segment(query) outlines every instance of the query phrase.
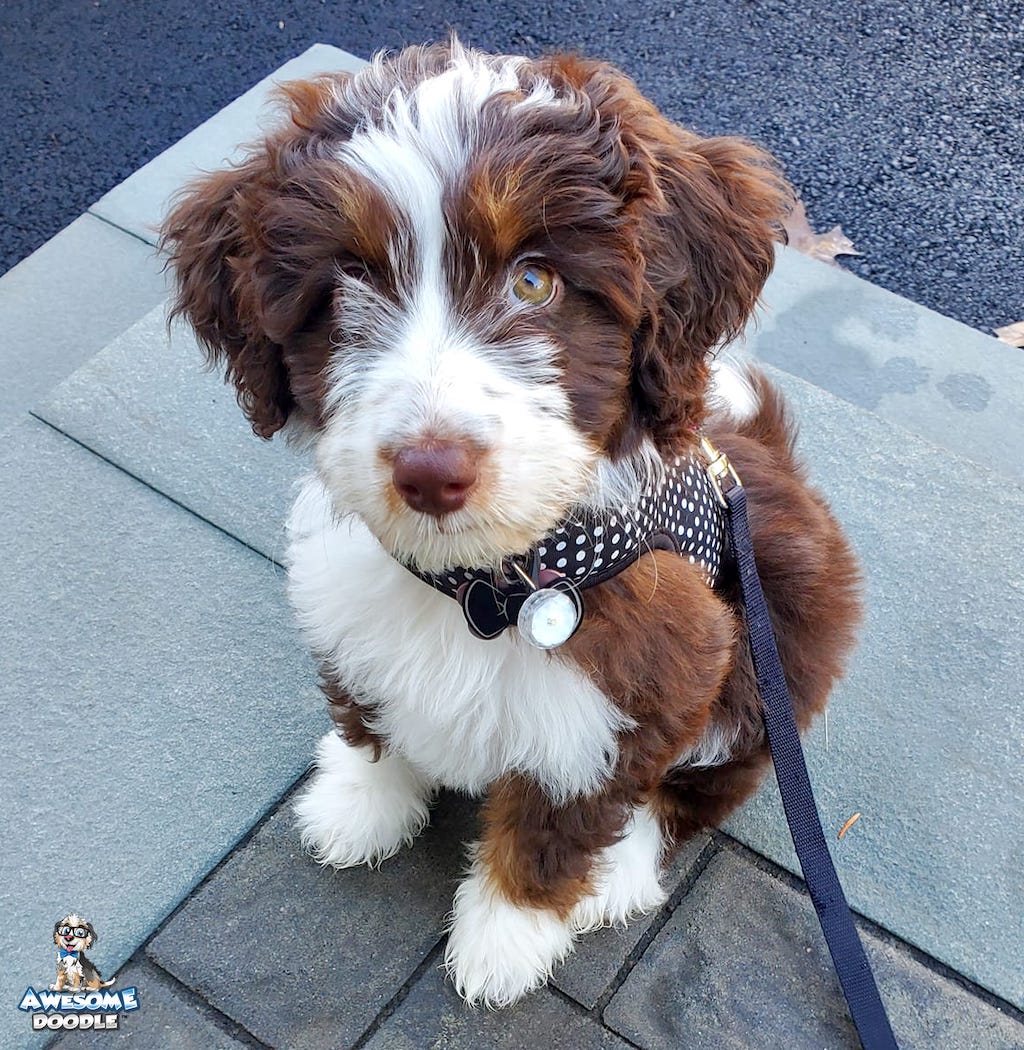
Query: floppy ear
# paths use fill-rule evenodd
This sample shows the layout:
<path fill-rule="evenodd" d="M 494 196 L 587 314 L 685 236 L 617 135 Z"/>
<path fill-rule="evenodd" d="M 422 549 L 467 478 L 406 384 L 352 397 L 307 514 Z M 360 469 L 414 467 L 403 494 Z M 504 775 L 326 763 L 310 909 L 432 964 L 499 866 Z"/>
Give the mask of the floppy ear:
<path fill-rule="evenodd" d="M 348 75 L 337 75 L 285 86 L 281 92 L 290 104 L 290 123 L 252 149 L 244 160 L 229 169 L 204 175 L 182 190 L 161 228 L 161 245 L 177 283 L 170 317 L 183 316 L 191 323 L 211 363 L 224 364 L 227 378 L 236 385 L 238 400 L 256 434 L 267 439 L 283 426 L 297 402 L 289 378 L 289 364 L 313 316 L 321 312 L 329 292 L 336 246 L 332 241 L 322 164 L 317 168 L 318 148 L 325 138 L 339 139 L 341 128 L 331 120 L 328 104 Z"/>
<path fill-rule="evenodd" d="M 683 430 L 701 425 L 711 351 L 741 335 L 774 265 L 774 242 L 784 239 L 782 222 L 792 203 L 792 190 L 780 175 L 772 158 L 753 144 L 731 137 L 702 139 L 662 120 L 663 127 L 652 153 L 655 176 L 665 201 L 641 217 L 641 249 L 646 261 L 647 321 L 635 340 L 633 390 L 638 419 L 660 445 L 672 446 Z"/>
<path fill-rule="evenodd" d="M 87 947 L 91 948 L 95 945 L 98 939 L 94 928 L 91 923 L 87 922 L 84 924 L 88 934 Z"/>
<path fill-rule="evenodd" d="M 54 943 L 59 945 L 58 935 L 58 931 L 64 920 L 59 920 L 54 924 L 53 933 L 53 937 Z"/>
<path fill-rule="evenodd" d="M 292 404 L 280 346 L 268 338 L 261 324 L 251 270 L 260 249 L 253 235 L 252 219 L 259 209 L 259 197 L 269 191 L 272 180 L 266 153 L 251 157 L 239 167 L 207 175 L 186 187 L 163 225 L 161 245 L 168 253 L 168 265 L 173 268 L 177 288 L 170 317 L 183 316 L 190 322 L 210 361 L 226 364 L 226 377 L 236 385 L 239 404 L 258 435 L 267 439 L 285 423 Z"/>
<path fill-rule="evenodd" d="M 575 88 L 588 96 L 604 123 L 613 125 L 631 172 L 623 196 L 624 208 L 635 224 L 636 254 L 644 273 L 640 323 L 635 333 L 632 384 L 634 424 L 653 437 L 660 448 L 672 448 L 688 428 L 701 425 L 711 350 L 741 333 L 774 263 L 774 242 L 783 239 L 782 221 L 791 206 L 792 192 L 769 155 L 739 138 L 701 138 L 666 119 L 623 73 L 607 64 L 559 56 L 553 67 Z"/>

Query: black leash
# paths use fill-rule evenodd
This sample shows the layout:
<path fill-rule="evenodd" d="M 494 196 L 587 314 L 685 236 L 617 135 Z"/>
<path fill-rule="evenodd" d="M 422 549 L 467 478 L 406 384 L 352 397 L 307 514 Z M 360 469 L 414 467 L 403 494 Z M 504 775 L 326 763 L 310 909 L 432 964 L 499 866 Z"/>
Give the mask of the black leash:
<path fill-rule="evenodd" d="M 584 611 L 577 589 L 602 581 L 634 562 L 644 547 L 660 547 L 659 537 L 667 535 L 669 548 L 701 565 L 711 584 L 719 566 L 722 515 L 740 580 L 754 666 L 769 745 L 789 827 L 807 887 L 818 916 L 844 994 L 864 1050 L 899 1050 L 824 838 L 767 606 L 757 570 L 747 514 L 746 493 L 727 457 L 702 435 L 698 441 L 707 460 L 706 475 L 714 498 L 699 489 L 704 472 L 693 468 L 693 460 L 676 459 L 672 469 L 690 480 L 673 475 L 668 519 L 679 535 L 674 540 L 662 529 L 654 529 L 655 515 L 649 514 L 634 536 L 625 536 L 634 527 L 624 519 L 595 520 L 572 533 L 566 524 L 533 551 L 527 567 L 512 559 L 509 574 L 500 580 L 489 570 L 455 570 L 434 575 L 405 566 L 422 580 L 461 603 L 471 633 L 483 639 L 495 638 L 515 624 L 523 638 L 541 649 L 556 648 L 568 640 L 580 624 Z M 578 583 L 571 576 L 570 558 L 582 559 Z M 692 523 L 682 515 L 683 504 L 693 516 Z M 696 547 L 685 546 L 697 529 Z M 598 576 L 591 569 L 598 568 L 611 561 Z M 611 555 L 604 541 L 611 539 Z"/>
<path fill-rule="evenodd" d="M 738 477 L 726 458 L 708 442 L 703 445 L 711 461 L 708 469 L 726 510 L 728 534 L 739 573 L 752 655 L 770 748 L 784 808 L 809 895 L 815 907 L 842 989 L 864 1050 L 899 1050 L 825 840 L 812 790 L 790 698 L 754 556 L 747 513 L 746 494 Z"/>

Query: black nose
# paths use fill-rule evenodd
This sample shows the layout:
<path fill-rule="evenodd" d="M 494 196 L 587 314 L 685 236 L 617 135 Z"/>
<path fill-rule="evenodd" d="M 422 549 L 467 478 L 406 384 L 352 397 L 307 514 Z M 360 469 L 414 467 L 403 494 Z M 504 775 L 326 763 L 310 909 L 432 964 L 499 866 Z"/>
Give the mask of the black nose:
<path fill-rule="evenodd" d="M 419 512 L 440 516 L 457 510 L 464 505 L 471 489 L 478 479 L 479 451 L 466 445 L 452 442 L 432 442 L 428 444 L 405 447 L 395 455 L 393 462 L 393 484 L 408 506 Z"/>

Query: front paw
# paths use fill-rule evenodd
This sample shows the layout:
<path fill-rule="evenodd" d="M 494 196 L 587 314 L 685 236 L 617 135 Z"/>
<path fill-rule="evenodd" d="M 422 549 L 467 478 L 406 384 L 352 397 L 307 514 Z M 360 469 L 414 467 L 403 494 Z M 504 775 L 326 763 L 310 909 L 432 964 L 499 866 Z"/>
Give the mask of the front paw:
<path fill-rule="evenodd" d="M 294 806 L 303 845 L 319 863 L 341 868 L 365 864 L 377 866 L 413 840 L 429 819 L 429 794 L 422 780 L 401 757 L 385 754 L 375 763 L 365 749 L 351 747 L 333 732 L 323 736 L 318 746 L 315 775 Z"/>
<path fill-rule="evenodd" d="M 550 910 L 516 906 L 503 897 L 489 882 L 480 862 L 475 859 L 469 875 L 460 885 L 456 893 L 445 954 L 445 967 L 457 990 L 470 1005 L 482 1004 L 488 1007 L 507 1007 L 547 980 L 555 967 L 572 949 L 572 933 L 568 924 Z"/>
<path fill-rule="evenodd" d="M 577 903 L 570 917 L 574 930 L 579 933 L 605 926 L 624 926 L 636 916 L 654 912 L 666 902 L 667 895 L 660 885 L 659 874 L 664 843 L 657 817 L 646 807 L 635 808 L 619 842 L 603 850 L 595 859 L 591 873 L 592 891 Z"/>

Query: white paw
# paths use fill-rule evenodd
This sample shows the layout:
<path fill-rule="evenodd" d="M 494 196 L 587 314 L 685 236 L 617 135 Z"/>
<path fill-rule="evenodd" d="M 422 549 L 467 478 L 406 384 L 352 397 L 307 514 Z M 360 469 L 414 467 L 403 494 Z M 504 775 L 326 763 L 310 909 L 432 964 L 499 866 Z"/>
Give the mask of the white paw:
<path fill-rule="evenodd" d="M 632 918 L 655 911 L 665 903 L 667 896 L 660 884 L 659 877 L 663 840 L 657 818 L 646 808 L 636 809 L 622 839 L 595 858 L 593 873 L 594 892 L 578 902 L 570 917 L 574 931 L 582 932 L 605 926 L 624 925 Z"/>
<path fill-rule="evenodd" d="M 553 969 L 571 950 L 573 937 L 569 925 L 549 910 L 519 907 L 507 901 L 490 886 L 478 861 L 474 861 L 469 875 L 460 885 L 456 893 L 445 956 L 445 968 L 457 990 L 470 1005 L 482 1004 L 488 1007 L 507 1007 L 547 980 Z"/>
<path fill-rule="evenodd" d="M 376 866 L 413 840 L 427 823 L 429 794 L 422 780 L 401 757 L 385 754 L 376 762 L 371 761 L 372 753 L 366 749 L 349 747 L 335 732 L 323 736 L 318 745 L 315 776 L 293 806 L 303 845 L 319 863 L 341 868 L 364 864 Z"/>

